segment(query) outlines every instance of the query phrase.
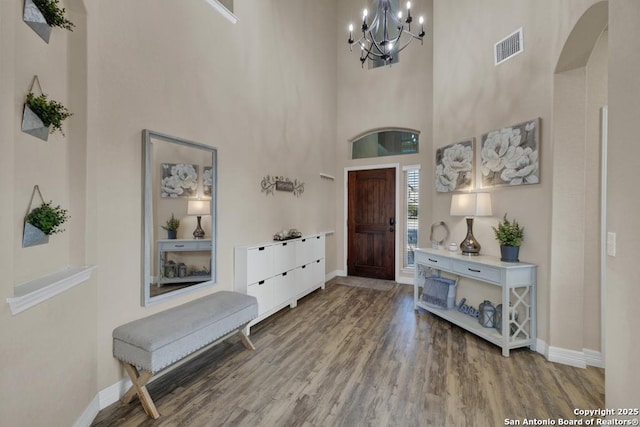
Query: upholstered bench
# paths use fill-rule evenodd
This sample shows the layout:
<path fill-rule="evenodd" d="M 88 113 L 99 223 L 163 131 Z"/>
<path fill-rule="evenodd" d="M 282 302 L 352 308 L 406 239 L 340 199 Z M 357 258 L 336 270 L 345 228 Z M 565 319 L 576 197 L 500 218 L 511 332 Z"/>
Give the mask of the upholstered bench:
<path fill-rule="evenodd" d="M 187 303 L 120 326 L 113 331 L 113 354 L 122 364 L 134 383 L 121 400 L 127 404 L 137 394 L 146 413 L 155 420 L 159 414 L 146 388 L 146 383 L 158 372 L 170 366 L 205 346 L 218 343 L 238 333 L 247 349 L 256 350 L 242 329 L 258 315 L 258 305 L 255 297 L 235 292 L 221 291 Z"/>

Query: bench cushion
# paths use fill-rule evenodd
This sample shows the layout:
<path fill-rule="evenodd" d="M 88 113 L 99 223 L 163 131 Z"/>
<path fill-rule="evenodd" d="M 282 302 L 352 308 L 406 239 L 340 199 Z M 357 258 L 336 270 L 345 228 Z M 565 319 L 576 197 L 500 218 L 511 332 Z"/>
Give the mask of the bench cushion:
<path fill-rule="evenodd" d="M 207 345 L 244 326 L 258 315 L 257 301 L 255 297 L 231 291 L 221 291 L 123 325 L 113 330 L 113 352 L 115 358 L 150 372 L 155 373 Z"/>

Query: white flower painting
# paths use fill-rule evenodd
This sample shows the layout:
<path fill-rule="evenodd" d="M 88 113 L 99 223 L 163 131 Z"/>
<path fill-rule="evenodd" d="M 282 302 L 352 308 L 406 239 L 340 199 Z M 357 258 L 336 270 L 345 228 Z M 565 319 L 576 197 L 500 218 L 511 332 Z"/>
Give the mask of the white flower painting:
<path fill-rule="evenodd" d="M 539 184 L 539 133 L 540 119 L 535 119 L 509 127 L 487 133 L 482 136 L 480 172 L 482 177 L 482 187 L 509 185 Z"/>
<path fill-rule="evenodd" d="M 161 174 L 162 178 L 161 183 L 161 197 L 166 198 L 191 197 L 195 197 L 197 193 L 198 181 L 198 166 L 191 164 L 183 164 L 161 163 Z"/>
<path fill-rule="evenodd" d="M 203 192 L 204 196 L 210 197 L 212 195 L 213 181 L 213 168 L 210 166 L 205 166 L 203 169 Z"/>
<path fill-rule="evenodd" d="M 474 152 L 475 138 L 443 147 L 436 150 L 436 175 L 435 179 L 436 191 L 441 192 L 449 192 L 463 190 L 472 188 L 474 175 Z"/>

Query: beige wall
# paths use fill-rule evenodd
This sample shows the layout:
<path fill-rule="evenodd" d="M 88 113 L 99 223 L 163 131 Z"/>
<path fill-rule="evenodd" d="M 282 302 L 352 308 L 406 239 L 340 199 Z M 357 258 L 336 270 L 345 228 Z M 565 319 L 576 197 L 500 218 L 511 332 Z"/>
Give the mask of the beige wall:
<path fill-rule="evenodd" d="M 540 184 L 509 188 L 491 188 L 494 218 L 506 212 L 525 226 L 525 238 L 520 253 L 520 259 L 538 264 L 538 334 L 546 343 L 556 347 L 581 351 L 585 348 L 599 350 L 599 328 L 595 330 L 583 328 L 583 280 L 570 276 L 580 291 L 571 292 L 560 275 L 551 277 L 552 219 L 555 206 L 551 200 L 557 200 L 571 207 L 578 237 L 580 253 L 578 268 L 579 278 L 584 277 L 584 227 L 597 217 L 597 211 L 587 220 L 570 195 L 576 187 L 555 187 L 556 171 L 566 174 L 577 172 L 581 190 L 579 207 L 585 204 L 585 154 L 577 163 L 574 157 L 571 168 L 556 164 L 555 152 L 560 149 L 567 150 L 564 139 L 553 138 L 552 129 L 557 126 L 573 131 L 573 124 L 554 120 L 554 72 L 564 44 L 574 25 L 591 3 L 585 1 L 546 3 L 544 8 L 539 2 L 529 1 L 515 3 L 507 1 L 493 2 L 491 9 L 481 2 L 471 1 L 452 2 L 436 1 L 434 7 L 435 36 L 434 69 L 434 149 L 475 135 L 478 146 L 483 133 L 537 117 L 541 117 L 540 150 Z M 494 43 L 521 27 L 524 34 L 524 52 L 500 65 L 494 66 L 492 52 Z M 459 242 L 464 237 L 466 226 L 463 219 L 448 216 L 450 195 L 434 192 L 433 219 L 451 223 L 452 241 Z M 499 248 L 491 229 L 497 219 L 476 218 L 474 234 L 483 245 L 483 253 L 499 255 Z M 583 116 L 582 135 L 575 135 L 584 148 L 586 138 Z M 558 237 L 557 244 L 561 251 L 566 251 L 567 240 Z M 585 98 L 585 85 L 583 81 L 581 96 Z M 589 132 L 597 134 L 597 129 L 589 128 Z M 560 288 L 559 297 L 553 293 Z M 593 195 L 588 201 L 593 205 Z"/>
<path fill-rule="evenodd" d="M 337 81 L 337 127 L 335 167 L 336 177 L 336 265 L 345 275 L 344 228 L 346 221 L 344 207 L 345 182 L 344 177 L 345 168 L 392 164 L 407 165 L 421 165 L 421 225 L 419 240 L 421 244 L 427 241 L 429 233 L 423 224 L 430 226 L 429 213 L 430 199 L 429 188 L 433 186 L 431 164 L 424 161 L 430 157 L 432 124 L 432 81 L 431 77 L 433 32 L 432 27 L 432 0 L 420 0 L 412 2 L 412 15 L 417 17 L 422 14 L 426 19 L 424 45 L 414 40 L 400 55 L 400 61 L 392 66 L 373 69 L 361 68 L 357 49 L 350 53 L 348 42 L 348 27 L 351 22 L 357 29 L 362 15 L 363 2 L 351 0 L 338 2 L 337 15 L 337 64 L 339 77 Z M 351 141 L 358 136 L 379 128 L 398 128 L 411 129 L 419 132 L 419 154 L 351 160 Z M 396 231 L 403 229 L 404 223 L 401 214 L 397 219 Z M 402 168 L 397 179 L 402 183 Z"/>
<path fill-rule="evenodd" d="M 463 220 L 448 216 L 450 196 L 433 192 L 433 152 L 438 147 L 481 133 L 536 117 L 542 118 L 542 183 L 531 187 L 493 190 L 495 216 L 507 211 L 528 230 L 520 258 L 539 264 L 539 331 L 542 338 L 561 348 L 593 348 L 599 340 L 595 319 L 584 319 L 597 298 L 587 291 L 576 325 L 551 312 L 552 284 L 550 266 L 554 138 L 554 71 L 569 33 L 594 0 L 556 2 L 492 0 L 490 5 L 472 0 L 444 1 L 416 1 L 413 10 L 425 10 L 429 25 L 424 46 L 411 45 L 400 65 L 365 71 L 346 44 L 346 27 L 361 14 L 359 2 L 274 0 L 235 3 L 240 22 L 234 26 L 203 2 L 151 1 L 88 1 L 86 15 L 80 0 L 64 2 L 78 26 L 72 34 L 56 30 L 48 47 L 21 20 L 22 4 L 0 1 L 0 193 L 3 197 L 0 228 L 8 238 L 0 239 L 1 298 L 12 297 L 14 285 L 70 264 L 97 264 L 92 280 L 14 317 L 5 303 L 0 311 L 0 360 L 7 361 L 0 371 L 0 411 L 6 424 L 17 425 L 28 416 L 35 424 L 73 424 L 97 393 L 124 377 L 111 355 L 111 332 L 115 326 L 208 293 L 233 287 L 233 245 L 269 240 L 275 231 L 293 226 L 304 232 L 336 230 L 327 240 L 327 272 L 343 269 L 343 168 L 386 163 L 422 165 L 421 245 L 427 244 L 429 224 L 444 219 L 450 226 L 454 242 L 464 236 Z M 141 247 L 141 131 L 144 127 L 218 147 L 219 285 L 148 308 L 140 307 Z M 634 0 L 611 1 L 608 41 L 601 38 L 585 76 L 588 88 L 591 73 L 601 73 L 608 54 L 609 150 L 609 230 L 618 234 L 618 256 L 607 258 L 607 407 L 623 407 L 638 404 L 638 341 L 633 328 L 639 322 L 636 256 L 640 239 L 632 213 L 639 210 L 633 175 L 640 155 L 637 140 L 640 56 L 638 52 L 640 5 Z M 77 113 L 66 125 L 67 137 L 52 136 L 47 144 L 19 131 L 22 103 L 32 75 L 40 75 L 45 91 L 65 102 Z M 34 184 L 39 182 L 46 198 L 70 207 L 73 215 L 66 232 L 42 247 L 21 248 L 22 219 Z M 365 131 L 382 127 L 400 127 L 420 130 L 420 155 L 350 161 L 348 140 Z M 492 66 L 492 44 L 522 25 L 525 32 L 525 52 L 498 68 Z M 259 181 L 267 174 L 279 174 L 305 181 L 305 192 L 300 199 L 283 192 L 268 197 L 260 192 Z M 487 254 L 499 252 L 490 229 L 495 219 L 477 219 L 474 231 Z M 562 337 L 575 326 L 580 332 L 577 344 Z M 320 180 L 320 172 L 336 176 L 336 181 Z M 595 163 L 595 153 L 586 153 L 585 164 Z M 594 83 L 593 89 L 602 97 L 605 89 Z M 566 295 L 556 306 L 573 303 Z M 588 141 L 594 126 L 587 124 Z M 588 265 L 580 274 L 589 275 Z"/>
<path fill-rule="evenodd" d="M 100 265 L 98 328 L 98 389 L 110 386 L 123 376 L 111 353 L 111 332 L 115 326 L 213 291 L 233 288 L 233 246 L 269 241 L 275 232 L 292 227 L 307 233 L 334 229 L 335 184 L 321 179 L 319 173 L 335 174 L 335 134 L 336 78 L 334 54 L 335 34 L 322 23 L 333 22 L 335 11 L 332 2 L 294 1 L 235 2 L 235 13 L 241 21 L 234 26 L 203 1 L 94 1 L 88 6 L 89 50 L 89 177 L 94 215 L 90 216 L 88 226 L 97 230 L 96 264 Z M 218 285 L 147 308 L 140 307 L 141 130 L 145 128 L 213 146 L 218 149 Z M 305 182 L 305 193 L 297 199 L 290 193 L 277 192 L 272 197 L 260 192 L 260 180 L 267 175 L 282 175 Z M 329 258 L 326 270 L 336 269 Z"/>
<path fill-rule="evenodd" d="M 605 386 L 607 407 L 623 408 L 637 406 L 640 401 L 640 370 L 637 356 L 640 352 L 640 341 L 638 337 L 640 289 L 640 276 L 638 272 L 638 248 L 640 244 L 640 232 L 636 226 L 640 204 L 635 176 L 640 155 L 637 127 L 640 120 L 640 80 L 637 72 L 640 68 L 640 50 L 637 43 L 640 38 L 640 3 L 634 0 L 617 0 L 609 2 L 609 82 L 608 205 L 607 212 L 608 230 L 617 233 L 617 256 L 607 257 L 606 328 L 606 373 Z"/>
<path fill-rule="evenodd" d="M 0 411 L 5 425 L 25 425 L 25 419 L 31 425 L 72 424 L 84 410 L 95 395 L 97 388 L 96 358 L 97 298 L 95 278 L 31 309 L 13 316 L 4 300 L 14 296 L 15 285 L 61 270 L 69 265 L 85 265 L 89 248 L 85 229 L 86 187 L 86 77 L 86 51 L 83 47 L 86 34 L 84 12 L 79 2 L 70 1 L 67 7 L 69 18 L 79 26 L 73 35 L 63 30 L 54 30 L 47 45 L 22 20 L 22 2 L 0 2 L 0 137 L 2 148 L 0 157 L 2 208 L 2 238 L 0 242 L 0 268 L 4 274 L 0 286 L 0 298 L 3 302 L 0 312 L 0 360 L 4 361 L 0 373 Z M 45 142 L 22 132 L 20 128 L 24 101 L 32 79 L 37 74 L 43 90 L 50 98 L 61 102 L 76 114 L 62 125 L 67 137 L 54 134 Z M 34 185 L 39 185 L 44 198 L 70 210 L 71 218 L 65 226 L 66 232 L 52 236 L 46 245 L 22 248 L 23 220 L 27 210 Z"/>

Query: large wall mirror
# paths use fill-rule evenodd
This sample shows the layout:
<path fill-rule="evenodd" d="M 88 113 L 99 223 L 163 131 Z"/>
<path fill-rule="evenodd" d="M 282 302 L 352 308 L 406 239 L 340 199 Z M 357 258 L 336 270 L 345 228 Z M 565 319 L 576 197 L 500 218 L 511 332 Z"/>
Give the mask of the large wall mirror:
<path fill-rule="evenodd" d="M 144 187 L 143 192 L 143 228 L 144 232 L 142 296 L 142 304 L 147 305 L 215 284 L 216 280 L 216 208 L 217 152 L 215 148 L 202 144 L 144 129 L 143 134 Z"/>

